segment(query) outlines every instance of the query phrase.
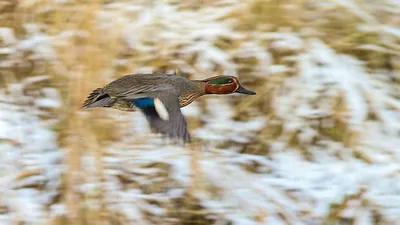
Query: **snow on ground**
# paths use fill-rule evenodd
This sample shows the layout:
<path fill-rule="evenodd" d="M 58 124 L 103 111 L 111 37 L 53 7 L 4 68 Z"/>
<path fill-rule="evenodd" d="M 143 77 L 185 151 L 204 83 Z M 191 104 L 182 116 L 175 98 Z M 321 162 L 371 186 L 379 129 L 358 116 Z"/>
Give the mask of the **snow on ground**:
<path fill-rule="evenodd" d="M 34 91 L 31 95 L 26 95 L 26 88 L 49 78 L 48 76 L 36 76 L 27 78 L 20 83 L 9 84 L 8 88 L 1 89 L 0 94 L 0 106 L 1 110 L 0 117 L 0 190 L 0 224 L 12 224 L 12 221 L 25 221 L 32 224 L 40 224 L 45 222 L 48 216 L 47 212 L 46 205 L 52 204 L 53 200 L 59 195 L 59 188 L 61 184 L 61 174 L 64 170 L 63 161 L 64 155 L 57 143 L 57 133 L 50 128 L 60 120 L 53 114 L 42 110 L 43 108 L 52 109 L 59 107 L 60 103 L 60 99 L 58 91 L 54 88 L 49 87 Z M 41 119 L 41 117 L 48 117 L 48 119 Z"/>
<path fill-rule="evenodd" d="M 105 153 L 102 159 L 105 180 L 100 182 L 96 174 L 94 156 L 88 153 L 83 154 L 82 161 L 87 183 L 78 184 L 79 190 L 89 195 L 100 186 L 107 209 L 119 216 L 128 224 L 175 224 L 184 216 L 197 213 L 216 224 L 329 224 L 334 222 L 360 224 L 400 224 L 400 115 L 399 86 L 387 77 L 394 75 L 389 71 L 368 69 L 365 63 L 352 56 L 340 54 L 316 37 L 309 38 L 304 30 L 298 33 L 288 30 L 249 33 L 235 30 L 239 18 L 232 18 L 238 10 L 249 7 L 240 0 L 216 1 L 196 10 L 186 9 L 185 3 L 175 4 L 171 1 L 140 2 L 134 5 L 121 1 L 108 3 L 96 13 L 96 20 L 104 38 L 120 34 L 126 49 L 133 52 L 132 57 L 115 58 L 114 65 L 131 66 L 133 71 L 151 71 L 158 67 L 152 61 L 171 59 L 168 63 L 186 73 L 194 73 L 196 77 L 205 77 L 216 72 L 237 75 L 245 79 L 277 80 L 267 112 L 250 103 L 251 115 L 239 121 L 231 101 L 234 96 L 209 96 L 182 110 L 187 117 L 200 120 L 199 127 L 192 129 L 191 134 L 202 141 L 196 146 L 178 146 L 151 133 L 143 116 L 137 113 L 107 111 L 115 121 L 129 124 L 129 128 L 121 132 L 121 140 L 105 147 Z M 59 134 L 54 128 L 65 115 L 54 110 L 65 104 L 60 97 L 60 88 L 34 86 L 53 78 L 56 74 L 30 76 L 18 82 L 9 72 L 2 79 L 8 85 L 0 90 L 0 224 L 11 224 L 16 221 L 24 221 L 31 224 L 44 224 L 52 217 L 68 213 L 64 204 L 55 199 L 62 195 L 61 182 L 66 163 L 65 150 L 56 142 Z M 29 67 L 29 63 L 58 65 L 56 72 L 68 72 L 55 46 L 68 45 L 71 38 L 85 38 L 90 34 L 83 30 L 64 30 L 58 34 L 48 35 L 41 24 L 32 22 L 24 25 L 26 33 L 22 39 L 10 28 L 0 28 L 0 69 L 6 69 L 16 66 Z M 366 22 L 357 29 L 383 33 L 381 39 L 398 38 L 398 29 L 391 26 L 382 26 L 351 1 L 333 1 L 325 7 L 345 7 Z M 262 152 L 240 152 L 253 141 L 263 146 Z M 215 43 L 226 37 L 234 44 L 223 47 Z M 196 201 L 186 204 L 182 203 L 189 192 Z M 265 134 L 278 125 L 280 132 L 271 136 Z M 52 7 L 62 7 L 69 1 L 54 1 Z M 339 125 L 343 134 L 332 134 L 328 132 Z M 239 60 L 256 59 L 250 68 Z M 98 207 L 98 201 L 85 200 L 85 204 Z M 358 46 L 375 52 L 377 46 Z M 267 102 L 267 97 L 259 95 L 252 97 Z M 323 3 L 309 6 L 324 7 Z M 247 69 L 245 74 L 238 73 L 243 69 Z M 112 76 L 105 72 L 106 80 Z M 278 61 L 274 54 L 281 54 Z"/>

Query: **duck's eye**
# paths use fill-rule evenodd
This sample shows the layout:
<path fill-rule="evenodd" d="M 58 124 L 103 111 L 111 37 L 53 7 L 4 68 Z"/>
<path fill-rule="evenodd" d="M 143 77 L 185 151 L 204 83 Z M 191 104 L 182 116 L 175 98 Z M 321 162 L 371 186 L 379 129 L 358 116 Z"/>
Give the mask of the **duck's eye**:
<path fill-rule="evenodd" d="M 233 79 L 229 79 L 228 78 L 227 83 L 233 83 Z"/>

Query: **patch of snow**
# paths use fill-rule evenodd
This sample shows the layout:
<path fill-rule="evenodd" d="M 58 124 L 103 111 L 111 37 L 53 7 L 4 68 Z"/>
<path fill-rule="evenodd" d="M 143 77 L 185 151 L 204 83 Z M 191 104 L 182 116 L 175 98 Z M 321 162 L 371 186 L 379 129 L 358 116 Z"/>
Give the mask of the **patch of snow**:
<path fill-rule="evenodd" d="M 5 45 L 11 45 L 16 43 L 17 41 L 16 37 L 15 36 L 14 31 L 10 28 L 4 27 L 0 27 L 0 39 L 3 43 Z"/>
<path fill-rule="evenodd" d="M 63 170 L 60 164 L 63 156 L 56 142 L 57 138 L 57 134 L 49 128 L 55 121 L 42 121 L 37 115 L 41 113 L 38 107 L 20 104 L 26 102 L 31 102 L 36 98 L 33 96 L 28 96 L 24 94 L 25 87 L 36 82 L 41 81 L 48 78 L 41 76 L 27 78 L 20 83 L 16 83 L 8 86 L 9 94 L 1 93 L 1 98 L 6 98 L 9 102 L 5 103 L 1 103 L 2 112 L 0 115 L 0 135 L 3 141 L 0 142 L 0 162 L 2 170 L 0 180 L 2 181 L 0 187 L 2 195 L 0 195 L 0 207 L 7 207 L 18 218 L 29 223 L 42 223 L 48 219 L 47 211 L 45 206 L 54 200 L 57 194 L 57 190 L 61 184 L 60 175 Z M 43 91 L 46 94 L 48 101 L 55 105 L 59 105 L 60 100 L 58 95 L 51 88 Z M 44 187 L 41 191 L 28 187 L 37 186 Z M 20 99 L 26 99 L 21 102 Z"/>

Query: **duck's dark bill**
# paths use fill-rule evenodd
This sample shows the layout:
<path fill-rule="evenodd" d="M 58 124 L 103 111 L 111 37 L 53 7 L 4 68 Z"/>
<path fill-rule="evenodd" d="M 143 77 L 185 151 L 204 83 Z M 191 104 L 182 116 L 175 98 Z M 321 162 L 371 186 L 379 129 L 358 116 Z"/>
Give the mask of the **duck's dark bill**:
<path fill-rule="evenodd" d="M 243 94 L 251 95 L 255 95 L 256 93 L 252 91 L 246 89 L 242 86 L 240 86 L 235 92 Z"/>

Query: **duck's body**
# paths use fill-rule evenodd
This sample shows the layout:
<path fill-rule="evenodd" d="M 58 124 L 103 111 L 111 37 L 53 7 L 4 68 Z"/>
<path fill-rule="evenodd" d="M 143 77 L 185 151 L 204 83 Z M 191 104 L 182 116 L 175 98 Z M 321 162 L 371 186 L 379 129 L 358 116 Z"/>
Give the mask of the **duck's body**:
<path fill-rule="evenodd" d="M 107 107 L 125 111 L 135 111 L 139 109 L 144 113 L 152 128 L 159 132 L 174 138 L 179 138 L 188 143 L 190 138 L 185 119 L 181 113 L 180 108 L 189 104 L 199 97 L 206 94 L 227 94 L 235 92 L 247 94 L 254 94 L 256 93 L 244 89 L 239 83 L 235 77 L 227 76 L 218 76 L 203 80 L 192 80 L 173 74 L 163 74 L 158 73 L 154 74 L 137 74 L 124 76 L 110 83 L 102 88 L 95 89 L 88 97 L 82 108 Z"/>
<path fill-rule="evenodd" d="M 84 104 L 84 108 L 97 101 L 99 96 L 109 95 L 108 98 L 96 103 L 100 106 L 95 105 L 91 107 L 109 107 L 126 111 L 135 111 L 137 109 L 130 99 L 122 98 L 129 93 L 136 93 L 140 92 L 144 93 L 155 92 L 162 92 L 166 88 L 172 88 L 179 92 L 179 99 L 180 107 L 183 107 L 189 104 L 199 97 L 205 94 L 204 87 L 204 83 L 199 81 L 193 81 L 181 76 L 179 76 L 172 74 L 136 74 L 132 75 L 126 75 L 110 83 L 104 87 L 94 90 L 87 100 Z"/>

